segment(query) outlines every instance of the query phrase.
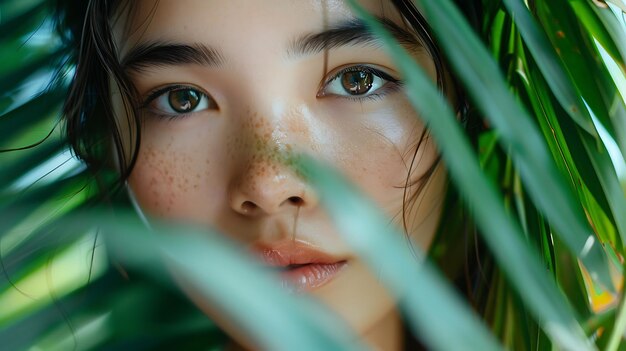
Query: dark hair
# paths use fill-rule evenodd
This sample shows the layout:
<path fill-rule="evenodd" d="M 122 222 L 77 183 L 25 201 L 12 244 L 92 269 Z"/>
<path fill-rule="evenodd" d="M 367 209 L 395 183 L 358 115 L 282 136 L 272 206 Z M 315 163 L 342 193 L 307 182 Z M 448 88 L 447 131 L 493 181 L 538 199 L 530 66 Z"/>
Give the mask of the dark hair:
<path fill-rule="evenodd" d="M 136 112 L 132 101 L 136 95 L 136 90 L 119 63 L 116 55 L 117 51 L 112 36 L 110 22 L 116 11 L 121 11 L 120 6 L 133 7 L 132 3 L 128 2 L 124 5 L 118 0 L 85 1 L 57 0 L 57 26 L 66 46 L 74 48 L 70 55 L 69 64 L 75 67 L 74 75 L 63 108 L 66 137 L 75 154 L 85 162 L 94 175 L 98 176 L 102 171 L 114 169 L 116 165 L 120 176 L 113 184 L 117 189 L 124 182 L 131 172 L 139 149 L 140 133 L 133 135 L 135 147 L 131 151 L 129 159 L 124 151 L 122 136 L 110 100 L 111 82 L 119 87 L 126 112 L 126 123 L 140 131 L 140 122 L 135 116 Z M 100 189 L 105 192 L 112 189 Z"/>

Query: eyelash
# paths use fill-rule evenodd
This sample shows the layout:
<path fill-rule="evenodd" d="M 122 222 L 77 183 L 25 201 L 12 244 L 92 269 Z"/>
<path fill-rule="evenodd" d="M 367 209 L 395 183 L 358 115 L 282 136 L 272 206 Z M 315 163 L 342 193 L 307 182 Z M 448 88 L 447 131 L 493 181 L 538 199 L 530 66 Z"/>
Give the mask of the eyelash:
<path fill-rule="evenodd" d="M 352 65 L 340 70 L 331 76 L 325 79 L 318 92 L 317 97 L 329 97 L 356 102 L 373 101 L 381 99 L 391 93 L 399 90 L 403 86 L 403 82 L 376 68 L 365 65 Z M 371 74 L 385 81 L 382 86 L 373 93 L 363 96 L 354 96 L 330 94 L 326 95 L 322 90 L 328 87 L 328 84 L 341 77 L 341 75 L 352 72 L 359 72 L 359 71 Z M 150 106 L 155 100 L 163 95 L 173 91 L 186 89 L 193 90 L 199 93 L 202 99 L 212 99 L 209 95 L 201 90 L 189 85 L 176 84 L 155 89 L 148 93 L 140 107 L 141 110 L 146 110 L 153 115 L 160 118 L 169 119 L 180 119 L 201 111 L 194 111 L 186 113 L 168 114 L 159 112 Z"/>

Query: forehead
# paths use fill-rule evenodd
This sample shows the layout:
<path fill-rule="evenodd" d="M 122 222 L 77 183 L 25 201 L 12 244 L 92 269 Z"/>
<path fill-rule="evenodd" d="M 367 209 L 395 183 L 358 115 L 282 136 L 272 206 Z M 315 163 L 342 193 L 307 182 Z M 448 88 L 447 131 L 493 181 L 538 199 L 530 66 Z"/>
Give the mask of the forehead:
<path fill-rule="evenodd" d="M 151 41 L 194 42 L 207 43 L 227 50 L 231 47 L 241 50 L 241 45 L 245 45 L 252 51 L 257 48 L 283 50 L 295 38 L 322 30 L 326 27 L 354 17 L 348 5 L 342 0 L 189 0 L 140 0 L 133 3 L 132 12 L 127 8 L 123 8 L 113 24 L 115 40 L 122 56 L 139 42 Z M 401 18 L 388 0 L 362 0 L 358 2 L 372 13 L 403 25 Z"/>

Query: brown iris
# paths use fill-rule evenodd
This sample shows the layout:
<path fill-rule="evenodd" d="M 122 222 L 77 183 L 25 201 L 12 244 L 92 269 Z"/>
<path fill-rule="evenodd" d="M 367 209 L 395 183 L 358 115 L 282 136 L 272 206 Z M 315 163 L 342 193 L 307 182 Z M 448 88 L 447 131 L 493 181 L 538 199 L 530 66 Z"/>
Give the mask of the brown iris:
<path fill-rule="evenodd" d="M 352 95 L 361 95 L 367 93 L 371 89 L 373 81 L 373 74 L 369 72 L 361 71 L 354 71 L 352 72 L 345 72 L 341 78 L 342 86 L 344 89 Z"/>
<path fill-rule="evenodd" d="M 171 108 L 175 111 L 179 113 L 186 113 L 192 111 L 196 108 L 200 101 L 202 97 L 200 93 L 194 90 L 188 89 L 180 89 L 169 92 L 168 101 Z"/>

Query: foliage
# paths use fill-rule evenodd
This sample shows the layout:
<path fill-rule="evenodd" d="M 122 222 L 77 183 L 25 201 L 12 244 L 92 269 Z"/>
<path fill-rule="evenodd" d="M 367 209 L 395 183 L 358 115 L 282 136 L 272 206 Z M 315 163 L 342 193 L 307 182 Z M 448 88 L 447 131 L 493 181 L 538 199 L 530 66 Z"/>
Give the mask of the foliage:
<path fill-rule="evenodd" d="M 626 92 L 626 41 L 621 10 L 626 7 L 620 0 L 476 1 L 477 17 L 459 11 L 451 0 L 415 1 L 429 22 L 453 73 L 462 84 L 474 108 L 469 112 L 484 119 L 476 151 L 439 91 L 395 41 L 352 0 L 354 10 L 384 42 L 406 79 L 407 95 L 437 141 L 453 183 L 480 230 L 477 247 L 489 249 L 470 299 L 464 299 L 442 273 L 453 271 L 442 262 L 455 250 L 452 238 L 459 228 L 443 228 L 428 258 L 417 260 L 383 215 L 336 172 L 305 156 L 294 162 L 317 189 L 344 236 L 373 266 L 382 267 L 384 281 L 397 296 L 413 333 L 432 349 L 550 349 L 619 350 L 626 327 L 626 307 L 622 294 L 626 216 L 626 106 L 622 94 Z M 0 279 L 0 349 L 203 349 L 221 346 L 227 338 L 185 299 L 171 279 L 172 273 L 192 283 L 202 297 L 216 304 L 261 345 L 270 349 L 357 349 L 350 332 L 341 328 L 328 313 L 301 297 L 292 296 L 277 288 L 268 273 L 239 257 L 235 248 L 218 234 L 187 227 L 188 236 L 167 235 L 182 228 L 169 222 L 148 228 L 122 197 L 102 205 L 93 176 L 72 157 L 60 131 L 59 110 L 73 68 L 58 70 L 67 54 L 51 29 L 50 0 L 0 2 L 0 148 L 0 262 L 4 278 Z M 227 263 L 246 285 L 226 279 L 217 267 Z M 450 216 L 465 212 L 452 205 Z"/>

